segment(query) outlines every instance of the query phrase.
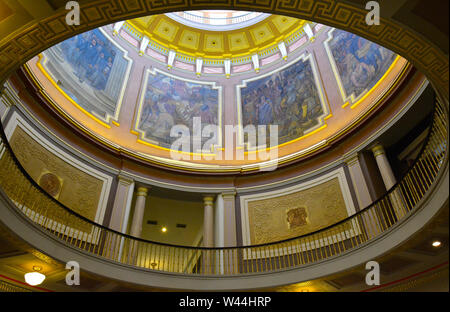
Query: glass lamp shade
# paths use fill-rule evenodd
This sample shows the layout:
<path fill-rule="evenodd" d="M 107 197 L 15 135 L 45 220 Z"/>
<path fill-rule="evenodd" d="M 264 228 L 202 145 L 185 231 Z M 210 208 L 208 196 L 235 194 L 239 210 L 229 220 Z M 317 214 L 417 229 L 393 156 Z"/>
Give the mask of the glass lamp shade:
<path fill-rule="evenodd" d="M 439 241 L 434 241 L 432 244 L 433 247 L 440 247 L 441 246 L 441 242 Z"/>
<path fill-rule="evenodd" d="M 26 273 L 24 276 L 26 283 L 27 283 L 32 286 L 35 286 L 41 284 L 45 279 L 46 278 L 45 275 L 38 272 L 33 272 L 29 273 Z"/>

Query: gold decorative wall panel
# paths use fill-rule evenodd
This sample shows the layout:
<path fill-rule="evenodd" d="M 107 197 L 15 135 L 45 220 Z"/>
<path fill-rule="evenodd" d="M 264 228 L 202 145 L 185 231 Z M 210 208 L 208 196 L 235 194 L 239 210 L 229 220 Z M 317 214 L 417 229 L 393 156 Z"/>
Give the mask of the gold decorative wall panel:
<path fill-rule="evenodd" d="M 58 195 L 58 200 L 69 208 L 83 216 L 91 220 L 95 220 L 103 183 L 102 181 L 82 171 L 67 163 L 60 158 L 56 156 L 36 141 L 20 127 L 16 127 L 11 137 L 10 141 L 11 147 L 24 168 L 36 182 L 43 182 L 41 177 L 50 172 L 52 175 L 57 176 L 57 180 L 64 182 L 54 195 Z"/>
<path fill-rule="evenodd" d="M 252 244 L 260 244 L 272 242 L 290 238 L 313 232 L 346 218 L 348 214 L 338 178 L 337 177 L 328 181 L 297 192 L 281 196 L 248 202 L 248 211 L 250 238 Z"/>

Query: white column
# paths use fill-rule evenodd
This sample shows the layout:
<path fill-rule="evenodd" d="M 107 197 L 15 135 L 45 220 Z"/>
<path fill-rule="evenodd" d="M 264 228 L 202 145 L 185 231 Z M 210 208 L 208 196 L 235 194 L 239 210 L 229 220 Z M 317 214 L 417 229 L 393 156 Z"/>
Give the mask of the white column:
<path fill-rule="evenodd" d="M 221 194 L 220 194 L 216 197 L 215 206 L 214 204 L 215 209 L 214 216 L 214 246 L 219 247 L 224 247 L 224 203 L 223 198 Z"/>
<path fill-rule="evenodd" d="M 305 32 L 308 37 L 308 39 L 312 42 L 314 42 L 315 39 L 313 31 L 309 23 L 306 23 L 303 29 L 304 29 Z"/>
<path fill-rule="evenodd" d="M 215 204 L 215 222 L 214 227 L 215 243 L 215 247 L 236 247 L 236 230 L 235 207 L 235 192 L 227 192 L 218 195 Z M 215 252 L 215 264 L 216 270 L 222 274 L 230 274 L 237 273 L 237 249 L 225 249 Z"/>
<path fill-rule="evenodd" d="M 126 21 L 120 21 L 122 22 L 118 22 L 114 24 L 113 31 L 113 36 L 119 35 L 118 34 L 120 30 L 123 26 L 125 22 Z"/>
<path fill-rule="evenodd" d="M 231 192 L 222 193 L 221 196 L 223 199 L 223 230 L 224 228 L 223 239 L 224 247 L 235 247 L 237 244 L 236 221 L 235 206 L 235 198 L 236 192 L 230 191 Z M 223 267 L 225 274 L 233 274 L 237 273 L 237 265 L 238 261 L 237 258 L 238 254 L 236 249 L 225 249 L 223 257 L 224 262 Z"/>
<path fill-rule="evenodd" d="M 286 62 L 287 60 L 287 49 L 284 41 L 283 41 L 279 43 L 278 46 L 280 52 L 282 57 Z"/>
<path fill-rule="evenodd" d="M 224 59 L 224 63 L 226 78 L 229 78 L 231 74 L 231 60 L 227 59 L 225 61 Z"/>
<path fill-rule="evenodd" d="M 214 247 L 214 210 L 213 203 L 214 197 L 211 195 L 204 195 L 204 210 L 203 243 L 203 247 Z M 217 255 L 215 250 L 202 250 L 202 272 L 206 274 L 212 274 L 221 268 L 217 264 Z M 216 261 L 213 260 L 216 259 Z"/>
<path fill-rule="evenodd" d="M 168 61 L 168 69 L 171 69 L 173 67 L 174 59 L 175 61 L 176 52 L 172 50 L 170 50 L 168 56 L 167 63 Z"/>
<path fill-rule="evenodd" d="M 133 179 L 127 177 L 119 174 L 118 179 L 118 183 L 113 206 L 110 224 L 109 225 L 110 228 L 123 233 L 126 233 L 130 211 L 134 186 L 135 185 Z"/>
<path fill-rule="evenodd" d="M 225 192 L 227 193 L 222 193 L 224 214 L 223 212 L 224 232 L 224 247 L 232 247 L 236 246 L 237 242 L 236 233 L 236 226 L 235 203 L 235 198 L 236 192 Z"/>
<path fill-rule="evenodd" d="M 213 247 L 214 245 L 214 221 L 213 200 L 214 200 L 213 196 L 209 195 L 205 195 L 203 199 L 204 201 L 204 225 L 203 246 L 206 247 Z"/>
<path fill-rule="evenodd" d="M 368 187 L 361 168 L 357 152 L 344 161 L 347 163 L 352 181 L 353 187 L 355 191 L 359 207 L 363 209 L 368 206 L 372 203 L 372 201 Z"/>
<path fill-rule="evenodd" d="M 144 187 L 138 187 L 136 196 L 136 200 L 134 213 L 131 227 L 130 234 L 131 236 L 140 237 L 142 232 L 143 220 L 143 218 L 145 210 L 146 200 L 148 192 L 148 188 Z"/>
<path fill-rule="evenodd" d="M 200 76 L 202 72 L 203 60 L 202 58 L 197 58 L 196 61 L 196 75 L 199 76 Z"/>
<path fill-rule="evenodd" d="M 381 175 L 387 191 L 389 190 L 396 184 L 396 180 L 389 162 L 384 149 L 382 145 L 376 144 L 372 149 L 373 154 L 377 163 L 378 168 Z M 401 193 L 395 190 L 390 193 L 389 197 L 398 219 L 404 216 L 406 212 L 403 203 Z"/>
<path fill-rule="evenodd" d="M 258 73 L 260 69 L 259 58 L 258 54 L 255 54 L 251 56 L 252 60 L 255 71 L 256 72 Z"/>
<path fill-rule="evenodd" d="M 380 172 L 384 183 L 387 190 L 389 190 L 396 182 L 396 180 L 388 160 L 386 156 L 384 148 L 379 144 L 378 144 L 373 147 L 372 146 L 372 151 L 378 166 Z"/>
<path fill-rule="evenodd" d="M 353 187 L 355 191 L 358 203 L 361 210 L 369 206 L 372 202 L 367 184 L 362 171 L 358 157 L 357 152 L 344 161 L 348 164 L 348 167 L 352 181 Z M 373 209 L 369 209 L 361 214 L 361 230 L 365 230 L 369 238 L 372 238 L 378 235 L 381 231 L 380 232 L 381 227 L 377 216 L 380 212 Z"/>
<path fill-rule="evenodd" d="M 140 45 L 139 56 L 143 56 L 144 55 L 150 40 L 148 40 L 150 39 L 146 36 L 145 35 L 141 41 Z"/>
<path fill-rule="evenodd" d="M 119 174 L 118 179 L 118 183 L 109 227 L 119 232 L 126 233 L 127 231 L 128 222 L 130 213 L 133 194 L 134 187 L 135 183 L 132 179 L 123 175 Z M 119 262 L 122 258 L 123 254 L 124 238 L 122 237 L 120 241 L 118 260 Z M 112 242 L 111 246 L 116 246 L 116 238 Z M 114 252 L 114 248 L 112 248 L 111 252 Z"/>
<path fill-rule="evenodd" d="M 214 247 L 224 247 L 224 233 L 225 229 L 224 218 L 224 202 L 223 198 L 220 193 L 216 198 L 215 204 L 214 223 Z M 216 271 L 222 274 L 224 273 L 224 255 L 223 250 L 219 251 L 216 251 L 215 256 L 216 261 L 215 262 L 216 267 Z"/>

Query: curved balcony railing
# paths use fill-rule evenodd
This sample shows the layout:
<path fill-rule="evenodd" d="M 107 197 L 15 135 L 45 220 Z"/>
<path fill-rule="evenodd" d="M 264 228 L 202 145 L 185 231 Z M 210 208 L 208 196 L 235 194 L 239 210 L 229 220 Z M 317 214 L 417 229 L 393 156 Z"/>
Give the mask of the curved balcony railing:
<path fill-rule="evenodd" d="M 275 272 L 289 268 L 296 268 L 341 255 L 369 243 L 401 222 L 409 215 L 413 213 L 418 205 L 431 191 L 433 186 L 448 162 L 448 112 L 446 106 L 436 103 L 429 132 L 420 154 L 411 168 L 384 196 L 359 212 L 337 223 L 312 233 L 277 242 L 251 246 L 216 248 L 188 247 L 159 243 L 133 237 L 110 229 L 95 223 L 72 211 L 47 194 L 27 173 L 20 164 L 11 149 L 2 130 L 3 143 L 0 152 L 0 189 L 26 218 L 59 241 L 83 252 L 115 262 L 149 270 L 194 275 L 226 276 L 244 274 Z"/>
<path fill-rule="evenodd" d="M 180 12 L 165 13 L 167 16 L 185 25 L 207 30 L 217 30 L 215 31 L 236 29 L 250 26 L 256 24 L 269 16 L 271 14 L 254 12 L 242 12 L 236 13 L 232 16 L 228 17 L 217 16 L 217 14 L 213 14 L 209 16 L 200 11 L 184 11 Z"/>
<path fill-rule="evenodd" d="M 253 19 L 259 17 L 265 13 L 251 12 L 240 12 L 240 14 L 236 14 L 230 17 L 221 17 L 223 16 L 218 17 L 216 13 L 211 16 L 204 15 L 203 12 L 195 12 L 184 11 L 170 14 L 175 15 L 192 22 L 204 24 L 211 24 L 211 25 L 215 24 L 219 25 L 234 24 L 246 22 Z"/>
<path fill-rule="evenodd" d="M 28 289 L 14 284 L 10 283 L 6 281 L 0 280 L 0 292 L 30 292 L 32 291 Z"/>

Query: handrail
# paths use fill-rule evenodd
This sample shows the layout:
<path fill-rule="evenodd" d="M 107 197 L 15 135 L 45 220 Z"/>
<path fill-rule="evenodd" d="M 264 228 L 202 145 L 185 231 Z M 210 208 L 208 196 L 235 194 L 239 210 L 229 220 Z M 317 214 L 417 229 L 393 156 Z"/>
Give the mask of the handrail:
<path fill-rule="evenodd" d="M 142 268 L 186 274 L 188 269 L 192 274 L 211 275 L 231 275 L 235 274 L 269 272 L 295 267 L 329 258 L 356 248 L 377 237 L 397 224 L 407 216 L 425 196 L 439 175 L 440 169 L 447 159 L 448 147 L 448 115 L 447 108 L 437 101 L 433 115 L 433 121 L 421 152 L 411 167 L 399 181 L 382 197 L 364 209 L 334 224 L 311 233 L 275 242 L 250 246 L 230 247 L 204 247 L 182 246 L 149 241 L 118 232 L 96 223 L 74 212 L 49 195 L 28 175 L 13 152 L 1 126 L 0 130 L 4 148 L 0 148 L 0 185 L 18 209 L 43 229 L 71 246 L 92 254 L 117 262 Z M 188 259 L 199 259 L 197 263 L 192 267 Z"/>
<path fill-rule="evenodd" d="M 32 291 L 26 288 L 16 285 L 13 284 L 3 280 L 0 280 L 0 292 L 32 292 Z"/>
<path fill-rule="evenodd" d="M 247 17 L 253 15 L 259 16 L 260 15 L 264 13 L 252 12 L 244 12 L 243 14 L 235 16 L 229 17 L 214 17 L 201 15 L 197 15 L 190 12 L 192 11 L 182 11 L 184 12 L 180 12 L 184 15 L 188 15 L 197 18 L 212 20 L 218 19 L 223 20 L 221 19 L 230 20 L 237 19 Z"/>
<path fill-rule="evenodd" d="M 256 17 L 260 17 L 259 16 L 264 13 L 252 12 L 246 12 L 243 14 L 235 16 L 229 17 L 214 17 L 194 14 L 188 11 L 182 11 L 184 12 L 172 13 L 173 14 L 180 16 L 180 17 L 193 22 L 200 23 L 202 23 L 209 24 L 204 21 L 207 20 L 209 21 L 214 20 L 219 20 L 230 21 L 231 24 L 243 22 L 250 20 Z"/>
<path fill-rule="evenodd" d="M 168 17 L 188 26 L 194 26 L 201 29 L 217 31 L 222 30 L 230 30 L 242 27 L 249 26 L 261 21 L 271 15 L 266 13 L 250 12 L 236 16 L 228 17 L 212 17 L 200 15 L 193 14 L 188 11 L 182 11 L 180 12 L 165 13 Z"/>

